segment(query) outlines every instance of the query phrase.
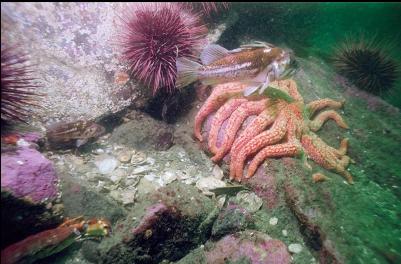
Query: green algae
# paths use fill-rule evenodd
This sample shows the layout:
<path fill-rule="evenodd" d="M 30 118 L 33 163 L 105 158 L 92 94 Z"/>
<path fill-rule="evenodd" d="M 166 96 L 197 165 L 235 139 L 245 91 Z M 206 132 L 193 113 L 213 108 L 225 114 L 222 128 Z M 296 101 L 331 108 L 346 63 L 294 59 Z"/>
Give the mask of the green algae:
<path fill-rule="evenodd" d="M 233 3 L 230 9 L 230 16 L 237 18 L 236 22 L 222 35 L 219 41 L 226 48 L 233 49 L 252 40 L 266 41 L 282 47 L 289 47 L 294 50 L 296 55 L 305 58 L 312 56 L 318 56 L 330 61 L 335 48 L 344 40 L 345 36 L 356 36 L 363 35 L 370 38 L 374 37 L 382 42 L 382 46 L 397 63 L 401 66 L 401 35 L 399 31 L 395 31 L 395 25 L 401 24 L 401 3 L 337 3 L 323 2 L 321 3 Z M 399 78 L 392 90 L 382 95 L 385 100 L 397 107 L 401 107 L 401 78 Z"/>
<path fill-rule="evenodd" d="M 351 164 L 349 169 L 354 178 L 355 184 L 351 186 L 345 183 L 344 179 L 334 173 L 323 171 L 333 180 L 319 184 L 314 184 L 310 181 L 303 181 L 291 177 L 291 183 L 300 191 L 305 198 L 303 207 L 308 208 L 316 208 L 319 212 L 314 220 L 334 243 L 337 250 L 344 256 L 347 263 L 384 263 L 401 260 L 401 220 L 401 198 L 399 190 L 401 179 L 401 167 L 397 153 L 399 152 L 401 139 L 401 124 L 394 120 L 401 120 L 401 114 L 397 111 L 388 111 L 384 102 L 377 110 L 370 110 L 366 100 L 354 97 L 348 93 L 344 93 L 345 89 L 335 81 L 335 74 L 331 68 L 322 62 L 301 60 L 305 74 L 297 75 L 295 79 L 306 101 L 323 97 L 337 98 L 342 97 L 347 100 L 342 115 L 351 128 L 347 131 L 337 128 L 331 120 L 317 134 L 330 145 L 338 146 L 339 138 L 349 137 L 349 156 L 355 160 L 357 164 Z M 312 195 L 315 199 L 306 199 Z"/>

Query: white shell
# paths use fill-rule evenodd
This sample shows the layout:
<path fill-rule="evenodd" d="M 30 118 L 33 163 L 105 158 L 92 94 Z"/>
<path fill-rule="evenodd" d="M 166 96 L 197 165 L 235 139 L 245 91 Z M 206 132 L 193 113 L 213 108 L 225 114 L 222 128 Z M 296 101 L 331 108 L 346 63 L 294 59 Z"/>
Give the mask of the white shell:
<path fill-rule="evenodd" d="M 210 195 L 209 196 L 213 195 L 213 193 L 209 191 L 209 190 L 221 187 L 225 187 L 226 185 L 226 183 L 214 177 L 207 177 L 199 179 L 196 183 L 196 187 L 200 190 L 206 195 Z"/>
<path fill-rule="evenodd" d="M 270 217 L 269 224 L 272 225 L 277 225 L 278 221 L 278 218 L 274 217 L 272 217 L 271 219 Z"/>
<path fill-rule="evenodd" d="M 213 168 L 213 169 L 212 173 L 214 177 L 220 180 L 224 177 L 224 173 L 222 169 L 217 165 L 216 164 Z"/>
<path fill-rule="evenodd" d="M 241 191 L 237 193 L 236 198 L 237 201 L 243 208 L 247 209 L 250 213 L 253 213 L 259 210 L 263 204 L 263 200 L 254 193 L 253 192 L 245 191 Z"/>
<path fill-rule="evenodd" d="M 112 156 L 108 155 L 102 155 L 98 157 L 97 157 L 95 161 L 95 165 L 96 165 L 98 169 L 101 174 L 108 174 L 114 171 L 114 170 L 118 165 L 118 160 Z"/>
<path fill-rule="evenodd" d="M 143 165 L 145 166 L 140 166 L 135 168 L 132 172 L 132 174 L 144 174 L 142 173 L 148 172 L 152 170 L 152 167 L 148 165 Z"/>
<path fill-rule="evenodd" d="M 288 250 L 292 253 L 295 253 L 296 254 L 301 252 L 302 250 L 302 245 L 298 244 L 299 243 L 295 243 L 291 244 L 288 246 Z"/>

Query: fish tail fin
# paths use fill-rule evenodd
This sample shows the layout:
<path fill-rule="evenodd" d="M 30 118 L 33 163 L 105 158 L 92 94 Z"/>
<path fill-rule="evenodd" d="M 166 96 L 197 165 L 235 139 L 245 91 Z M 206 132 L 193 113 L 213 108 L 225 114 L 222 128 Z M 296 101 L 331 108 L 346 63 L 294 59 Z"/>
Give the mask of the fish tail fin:
<path fill-rule="evenodd" d="M 177 70 L 177 75 L 176 86 L 177 88 L 181 88 L 186 86 L 194 82 L 198 79 L 198 76 L 199 70 L 202 65 L 199 63 L 188 59 L 183 57 L 179 57 L 181 58 L 177 58 L 176 64 Z"/>

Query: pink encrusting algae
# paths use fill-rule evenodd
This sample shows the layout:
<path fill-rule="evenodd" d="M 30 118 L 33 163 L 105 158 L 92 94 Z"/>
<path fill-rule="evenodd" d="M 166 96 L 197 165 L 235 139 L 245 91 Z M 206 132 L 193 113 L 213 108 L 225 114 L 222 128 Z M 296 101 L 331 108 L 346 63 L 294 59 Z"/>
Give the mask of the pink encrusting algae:
<path fill-rule="evenodd" d="M 154 95 L 161 89 L 166 89 L 169 93 L 174 92 L 177 72 L 176 67 L 176 57 L 195 57 L 197 56 L 204 41 L 207 29 L 201 22 L 198 15 L 191 13 L 175 3 L 137 3 L 129 5 L 127 9 L 123 14 L 122 19 L 123 25 L 119 41 L 122 51 L 123 58 L 128 62 L 131 71 L 134 77 L 152 89 Z"/>

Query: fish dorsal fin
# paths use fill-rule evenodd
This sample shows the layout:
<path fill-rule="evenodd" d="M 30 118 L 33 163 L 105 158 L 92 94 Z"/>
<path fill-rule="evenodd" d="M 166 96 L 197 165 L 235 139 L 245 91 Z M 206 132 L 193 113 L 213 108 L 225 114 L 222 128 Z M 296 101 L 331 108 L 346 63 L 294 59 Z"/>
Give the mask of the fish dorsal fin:
<path fill-rule="evenodd" d="M 200 56 L 200 58 L 202 62 L 204 65 L 208 65 L 228 55 L 229 55 L 229 51 L 223 47 L 219 45 L 215 44 L 209 44 L 202 52 Z"/>
<path fill-rule="evenodd" d="M 253 48 L 264 48 L 262 47 L 269 48 L 273 48 L 274 46 L 273 44 L 265 42 L 259 41 L 255 41 L 249 44 L 245 44 L 240 46 L 240 47 L 245 49 L 246 48 L 250 49 Z"/>

